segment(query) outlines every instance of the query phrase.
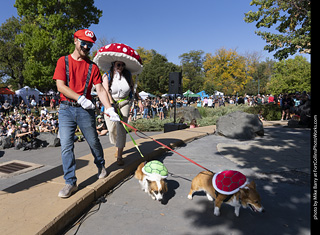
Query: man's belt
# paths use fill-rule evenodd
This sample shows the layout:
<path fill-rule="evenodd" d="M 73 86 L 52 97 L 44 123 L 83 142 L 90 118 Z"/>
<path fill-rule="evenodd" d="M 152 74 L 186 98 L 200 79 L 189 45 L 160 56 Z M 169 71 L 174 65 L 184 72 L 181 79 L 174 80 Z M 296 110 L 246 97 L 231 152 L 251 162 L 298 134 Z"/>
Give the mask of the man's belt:
<path fill-rule="evenodd" d="M 81 107 L 81 105 L 76 102 L 66 101 L 61 101 L 61 104 L 63 104 L 75 107 Z"/>

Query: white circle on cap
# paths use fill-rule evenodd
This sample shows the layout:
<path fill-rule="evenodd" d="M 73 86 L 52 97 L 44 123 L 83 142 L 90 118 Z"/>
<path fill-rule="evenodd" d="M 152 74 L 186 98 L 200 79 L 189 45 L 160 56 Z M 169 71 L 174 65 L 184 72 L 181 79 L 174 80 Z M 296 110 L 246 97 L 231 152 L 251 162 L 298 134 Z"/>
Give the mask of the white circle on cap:
<path fill-rule="evenodd" d="M 94 37 L 94 33 L 92 31 L 88 30 L 86 30 L 85 33 L 86 36 L 93 38 Z"/>

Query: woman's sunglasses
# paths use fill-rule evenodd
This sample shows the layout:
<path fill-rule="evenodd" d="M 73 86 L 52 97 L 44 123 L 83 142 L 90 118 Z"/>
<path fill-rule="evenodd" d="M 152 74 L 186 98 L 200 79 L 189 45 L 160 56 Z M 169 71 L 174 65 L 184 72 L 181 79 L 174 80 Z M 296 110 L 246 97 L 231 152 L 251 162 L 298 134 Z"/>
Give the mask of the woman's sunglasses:
<path fill-rule="evenodd" d="M 116 63 L 115 66 L 116 67 L 120 68 L 121 67 L 125 67 L 125 64 L 123 63 Z"/>
<path fill-rule="evenodd" d="M 76 39 L 80 42 L 80 46 L 83 47 L 86 45 L 87 45 L 87 50 L 88 48 L 90 51 L 91 47 L 92 49 L 93 43 L 82 40 L 78 38 Z"/>

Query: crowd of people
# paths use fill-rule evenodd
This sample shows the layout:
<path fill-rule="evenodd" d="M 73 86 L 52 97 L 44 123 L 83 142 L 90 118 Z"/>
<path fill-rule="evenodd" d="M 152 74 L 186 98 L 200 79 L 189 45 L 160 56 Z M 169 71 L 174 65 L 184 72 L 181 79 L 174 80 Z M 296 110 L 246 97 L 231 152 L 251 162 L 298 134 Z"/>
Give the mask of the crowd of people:
<path fill-rule="evenodd" d="M 59 99 L 55 96 L 47 96 L 39 98 L 39 103 L 35 102 L 34 97 L 30 97 L 27 105 L 21 97 L 15 97 L 16 103 L 11 102 L 11 104 L 0 95 L 0 127 L 0 134 L 2 141 L 6 138 L 10 136 L 10 144 L 9 141 L 5 147 L 14 147 L 17 149 L 30 149 L 39 147 L 33 140 L 39 133 L 44 132 L 58 133 L 59 127 L 58 113 Z M 176 102 L 178 107 L 189 106 L 193 104 L 198 107 L 215 108 L 227 105 L 237 105 L 242 104 L 250 106 L 260 105 L 273 103 L 281 106 L 281 120 L 288 120 L 297 114 L 298 107 L 303 104 L 308 100 L 311 100 L 311 95 L 305 92 L 299 93 L 284 94 L 278 96 L 270 95 L 260 95 L 252 96 L 246 95 L 237 97 L 233 96 L 227 96 L 215 97 L 211 96 L 202 98 L 188 99 L 185 97 L 177 97 Z M 168 115 L 168 111 L 173 108 L 173 100 L 168 98 L 154 97 L 148 97 L 140 103 L 136 99 L 131 106 L 128 121 L 133 121 L 142 118 L 147 119 L 154 118 L 165 119 Z M 98 100 L 96 103 L 97 111 L 96 129 L 99 136 L 108 135 L 108 129 L 101 109 L 101 105 Z"/>
<path fill-rule="evenodd" d="M 268 104 L 275 104 L 281 107 L 281 113 L 282 117 L 281 120 L 288 120 L 297 113 L 297 108 L 308 100 L 311 100 L 311 94 L 304 92 L 296 92 L 294 93 L 275 95 L 270 94 L 264 95 L 259 94 L 254 96 L 245 94 L 244 96 L 210 96 L 201 98 L 199 97 L 197 98 L 177 97 L 176 102 L 177 108 L 182 107 L 193 105 L 197 107 L 214 108 L 229 105 L 238 105 L 242 104 L 250 106 L 254 106 Z M 173 108 L 173 99 L 156 97 L 147 97 L 139 106 L 137 101 L 135 102 L 131 109 L 132 111 L 129 120 L 135 120 L 140 117 L 141 118 L 155 118 L 157 117 L 161 120 L 166 118 L 169 110 Z"/>
<path fill-rule="evenodd" d="M 21 149 L 25 150 L 40 147 L 38 143 L 35 141 L 35 137 L 39 135 L 42 132 L 58 133 L 58 117 L 56 113 L 56 103 L 54 106 L 51 102 L 56 102 L 56 97 L 44 97 L 40 100 L 39 104 L 35 101 L 34 97 L 30 97 L 30 100 L 27 100 L 28 106 L 21 97 L 15 97 L 11 103 L 7 100 L 4 100 L 2 104 L 0 101 L 0 126 L 1 146 L 4 148 L 14 147 L 16 149 Z M 48 112 L 49 105 L 52 112 Z M 0 99 L 2 100 L 3 96 L 1 95 Z M 47 98 L 49 102 L 45 102 Z M 20 102 L 15 102 L 20 99 Z"/>
<path fill-rule="evenodd" d="M 274 104 L 278 105 L 281 109 L 281 121 L 288 120 L 295 116 L 300 116 L 301 112 L 300 107 L 305 104 L 309 101 L 311 102 L 311 94 L 304 91 L 302 93 L 298 92 L 294 93 L 286 93 L 278 95 L 271 95 L 273 94 L 264 95 L 250 96 L 246 95 L 243 97 L 241 96 L 236 98 L 232 97 L 228 100 L 230 104 L 246 104 L 250 106 L 269 104 Z M 307 105 L 310 106 L 310 104 Z"/>

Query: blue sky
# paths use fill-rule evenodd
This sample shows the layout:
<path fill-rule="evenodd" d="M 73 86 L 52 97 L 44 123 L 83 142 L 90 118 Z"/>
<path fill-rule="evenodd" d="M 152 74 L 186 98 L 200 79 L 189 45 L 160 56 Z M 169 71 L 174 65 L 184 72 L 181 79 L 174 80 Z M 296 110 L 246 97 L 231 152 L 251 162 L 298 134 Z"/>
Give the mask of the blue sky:
<path fill-rule="evenodd" d="M 141 0 L 137 1 L 129 0 L 116 1 L 96 0 L 95 4 L 99 9 L 103 10 L 103 14 L 98 25 L 93 25 L 89 28 L 95 33 L 98 38 L 103 37 L 107 39 L 114 39 L 118 42 L 124 43 L 134 48 L 143 47 L 146 49 L 153 49 L 167 57 L 168 61 L 176 64 L 180 64 L 179 55 L 194 50 L 202 50 L 206 53 L 210 53 L 214 54 L 216 50 L 223 47 L 227 49 L 236 49 L 238 53 L 255 52 L 260 52 L 263 61 L 268 57 L 273 59 L 273 54 L 263 50 L 266 42 L 253 32 L 257 30 L 254 23 L 249 24 L 244 22 L 244 14 L 251 10 L 256 11 L 255 7 L 250 6 L 250 0 L 163 0 L 159 1 L 155 0 Z M 0 0 L 7 3 L 1 5 L 0 12 L 0 24 L 4 23 L 11 15 L 17 16 L 16 8 L 13 7 L 14 1 Z M 310 62 L 310 57 L 306 56 Z"/>

